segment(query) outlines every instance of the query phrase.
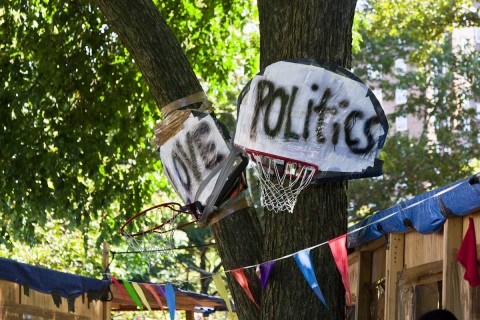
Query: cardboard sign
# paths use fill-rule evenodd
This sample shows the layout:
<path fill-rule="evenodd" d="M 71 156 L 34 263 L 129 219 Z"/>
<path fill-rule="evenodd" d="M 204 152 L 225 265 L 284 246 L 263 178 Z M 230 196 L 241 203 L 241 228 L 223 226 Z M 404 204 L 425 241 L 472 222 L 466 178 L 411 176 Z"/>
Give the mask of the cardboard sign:
<path fill-rule="evenodd" d="M 184 123 L 181 130 L 160 147 L 159 152 L 164 171 L 167 178 L 186 205 L 198 200 L 201 204 L 205 204 L 208 197 L 212 192 L 218 177 L 218 168 L 229 156 L 230 150 L 214 119 L 208 114 L 192 113 Z M 197 194 L 199 187 L 203 184 L 201 195 Z"/>
<path fill-rule="evenodd" d="M 329 177 L 342 176 L 359 177 L 379 166 L 381 171 L 381 161 L 376 159 L 383 145 L 388 129 L 387 121 L 379 102 L 365 84 L 347 70 L 329 63 L 315 60 L 298 60 L 277 62 L 269 66 L 254 77 L 241 93 L 238 103 L 238 119 L 234 144 L 243 149 L 250 149 L 317 165 L 319 170 L 318 177 Z"/>

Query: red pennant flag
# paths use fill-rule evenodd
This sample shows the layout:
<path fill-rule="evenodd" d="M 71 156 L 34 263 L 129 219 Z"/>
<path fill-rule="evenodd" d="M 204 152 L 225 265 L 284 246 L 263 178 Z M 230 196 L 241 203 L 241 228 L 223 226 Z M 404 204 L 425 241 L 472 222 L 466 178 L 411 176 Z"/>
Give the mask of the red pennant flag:
<path fill-rule="evenodd" d="M 249 288 L 248 282 L 244 273 L 244 269 L 243 268 L 239 268 L 237 269 L 231 271 L 231 272 L 235 279 L 241 286 L 244 290 L 250 300 L 260 309 L 259 305 L 256 302 Z"/>
<path fill-rule="evenodd" d="M 348 261 L 348 256 L 346 246 L 346 234 L 343 235 L 329 241 L 328 242 L 337 267 L 341 275 L 342 281 L 344 285 L 347 294 L 349 306 L 352 302 L 351 297 L 351 293 L 349 280 Z"/>
<path fill-rule="evenodd" d="M 116 278 L 112 275 L 110 275 L 111 278 L 113 282 L 120 292 L 120 293 L 125 301 L 126 300 L 127 300 L 126 294 L 122 286 Z"/>
<path fill-rule="evenodd" d="M 469 217 L 469 226 L 468 228 L 457 255 L 457 260 L 464 266 L 465 270 L 464 279 L 467 280 L 472 287 L 480 285 L 480 276 L 478 270 L 478 266 L 476 246 L 476 240 L 474 222 L 473 217 Z"/>
<path fill-rule="evenodd" d="M 149 290 L 154 297 L 163 313 L 166 320 L 166 315 L 163 304 L 154 287 L 150 284 L 143 284 L 145 288 Z"/>

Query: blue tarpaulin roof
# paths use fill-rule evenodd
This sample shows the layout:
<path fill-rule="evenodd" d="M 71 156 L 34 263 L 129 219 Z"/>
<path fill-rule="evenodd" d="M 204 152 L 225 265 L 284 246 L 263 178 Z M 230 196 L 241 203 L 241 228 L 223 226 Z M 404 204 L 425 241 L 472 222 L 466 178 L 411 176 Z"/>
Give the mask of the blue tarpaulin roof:
<path fill-rule="evenodd" d="M 380 211 L 358 223 L 348 229 L 347 246 L 353 248 L 367 243 L 389 233 L 406 232 L 413 229 L 422 234 L 426 234 L 438 231 L 442 227 L 448 216 L 463 216 L 475 210 L 480 208 L 480 185 L 479 181 L 480 173 L 443 187 L 427 192 L 402 203 L 385 210 Z"/>
<path fill-rule="evenodd" d="M 47 294 L 56 293 L 65 298 L 77 297 L 85 293 L 102 293 L 108 286 L 108 281 L 72 274 L 52 270 L 27 264 L 4 258 L 0 258 L 0 279 L 26 286 L 36 291 Z"/>

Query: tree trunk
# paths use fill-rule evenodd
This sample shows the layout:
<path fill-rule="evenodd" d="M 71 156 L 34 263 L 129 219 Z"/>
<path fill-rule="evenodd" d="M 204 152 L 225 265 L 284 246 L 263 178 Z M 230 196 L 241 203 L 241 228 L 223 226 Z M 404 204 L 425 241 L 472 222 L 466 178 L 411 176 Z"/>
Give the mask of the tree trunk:
<path fill-rule="evenodd" d="M 222 261 L 225 271 L 256 264 L 261 263 L 262 249 L 262 244 L 263 240 L 261 227 L 254 208 L 247 208 L 229 216 L 212 225 L 212 229 Z M 260 319 L 260 313 L 256 306 L 250 301 L 243 290 L 234 279 L 230 273 L 227 278 L 237 310 L 238 318 L 242 320 L 256 320 Z M 249 282 L 249 286 L 256 301 L 260 306 L 261 302 L 261 286 L 253 268 L 245 270 L 245 274 Z M 245 222 L 245 220 L 249 221 L 249 227 Z"/>
<path fill-rule="evenodd" d="M 266 212 L 265 240 L 262 239 L 260 224 L 252 208 L 237 212 L 217 222 L 212 228 L 225 269 L 231 269 L 254 264 L 280 257 L 331 239 L 346 232 L 346 182 L 337 182 L 308 187 L 300 196 L 293 214 Z M 351 59 L 351 31 L 356 0 L 338 2 L 334 0 L 318 1 L 258 0 L 260 19 L 261 47 L 261 68 L 279 60 L 304 57 L 324 59 L 349 68 Z M 178 43 L 159 12 L 150 0 L 95 0 L 139 66 L 159 107 L 183 97 L 201 91 L 200 85 Z M 253 294 L 262 307 L 261 315 L 242 290 L 229 275 L 228 280 L 237 308 L 239 319 L 301 319 L 344 319 L 344 289 L 327 245 L 311 251 L 319 284 L 325 296 L 329 309 L 324 308 L 309 287 L 292 258 L 278 261 L 270 282 L 260 302 L 260 287 L 252 269 L 246 271 Z"/>
<path fill-rule="evenodd" d="M 356 0 L 340 1 L 335 0 L 319 1 L 258 0 L 260 23 L 261 69 L 279 60 L 295 58 L 312 58 L 323 59 L 348 68 L 351 62 L 352 27 Z M 285 213 L 266 212 L 264 247 L 264 260 L 271 260 L 324 242 L 346 233 L 347 217 L 346 182 L 334 182 L 309 187 L 300 194 L 293 214 Z M 328 310 L 323 306 L 310 288 L 292 258 L 278 261 L 273 272 L 262 301 L 262 319 L 327 319 L 332 320 L 345 318 L 345 291 L 328 246 L 325 245 L 310 252 L 313 261 L 318 282 L 328 305 Z"/>
<path fill-rule="evenodd" d="M 151 0 L 96 0 L 98 5 L 121 40 L 136 61 L 149 87 L 152 94 L 160 109 L 168 103 L 198 92 L 203 91 L 189 63 L 178 42 L 160 13 Z M 219 254 L 226 269 L 232 269 L 261 262 L 262 244 L 261 226 L 253 209 L 243 209 L 215 223 L 212 228 L 218 247 Z M 230 274 L 228 281 L 235 303 L 236 308 L 240 319 L 246 319 L 257 320 L 259 312 Z M 251 289 L 259 302 L 260 296 L 260 286 L 254 272 L 250 271 L 245 273 L 252 285 Z"/>

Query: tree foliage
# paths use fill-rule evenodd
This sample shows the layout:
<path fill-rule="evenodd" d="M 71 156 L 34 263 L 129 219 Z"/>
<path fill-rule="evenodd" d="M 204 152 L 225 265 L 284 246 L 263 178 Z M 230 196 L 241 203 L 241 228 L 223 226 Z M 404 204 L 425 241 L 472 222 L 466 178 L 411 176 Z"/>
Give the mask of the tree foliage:
<path fill-rule="evenodd" d="M 384 177 L 350 182 L 350 201 L 352 212 L 360 216 L 375 210 L 387 208 L 396 203 L 462 178 L 472 173 L 471 161 L 479 156 L 479 133 L 475 111 L 471 103 L 480 93 L 480 86 L 477 78 L 480 70 L 480 56 L 473 46 L 457 46 L 458 35 L 452 34 L 463 30 L 473 34 L 473 29 L 465 29 L 478 25 L 480 18 L 470 7 L 473 1 L 409 1 L 371 0 L 359 13 L 359 31 L 363 40 L 354 59 L 355 73 L 370 84 L 374 89 L 382 89 L 384 102 L 395 100 L 396 89 L 408 90 L 407 102 L 396 105 L 394 112 L 389 115 L 391 131 L 381 156 L 384 161 Z M 396 116 L 414 115 L 420 124 L 417 133 L 394 132 Z M 394 62 L 403 59 L 408 67 L 405 71 L 396 68 Z"/>
<path fill-rule="evenodd" d="M 207 95 L 213 99 L 217 111 L 225 109 L 233 112 L 236 101 L 237 94 L 252 75 L 258 71 L 258 60 L 259 34 L 251 31 L 258 23 L 258 15 L 255 3 L 250 0 L 209 0 L 199 1 L 175 0 L 173 1 L 156 1 L 157 5 L 168 24 L 182 45 L 184 51 L 192 66 L 195 73 L 199 76 Z"/>
<path fill-rule="evenodd" d="M 100 220 L 105 232 L 112 232 L 125 215 L 137 211 L 159 185 L 159 179 L 155 172 L 161 170 L 148 140 L 157 112 L 138 71 L 126 52 L 119 44 L 113 32 L 106 26 L 97 10 L 86 3 L 79 6 L 66 2 L 29 2 L 12 1 L 2 7 L 1 74 L 3 87 L 0 98 L 3 106 L 0 119 L 3 132 L 0 137 L 3 148 L 0 168 L 3 177 L 0 188 L 1 193 L 2 240 L 7 242 L 12 238 L 33 241 L 35 224 L 44 225 L 48 218 L 69 220 L 68 226 L 86 231 L 92 220 Z M 116 215 L 120 219 L 112 220 Z"/>
<path fill-rule="evenodd" d="M 0 228 L 0 242 L 11 247 L 13 239 L 36 243 L 35 225 L 43 226 L 51 219 L 62 221 L 71 229 L 77 229 L 87 235 L 89 228 L 99 228 L 98 243 L 105 239 L 119 241 L 118 229 L 125 219 L 151 203 L 151 196 L 156 192 L 162 193 L 165 199 L 172 197 L 169 186 L 161 173 L 161 166 L 151 141 L 155 122 L 160 119 L 160 114 L 136 65 L 98 9 L 87 1 L 30 1 L 14 0 L 0 5 L 0 19 L 2 26 L 0 33 L 0 99 L 1 103 L 0 118 L 2 152 L 0 156 L 0 171 L 3 178 L 0 184 L 0 217 L 3 222 Z M 237 83 L 231 79 L 232 72 L 240 70 L 248 76 L 255 64 L 248 56 L 256 37 L 242 37 L 241 33 L 247 21 L 242 17 L 254 15 L 250 1 L 191 1 L 173 0 L 159 2 L 158 6 L 168 18 L 189 59 L 217 102 L 226 104 L 236 96 Z"/>

